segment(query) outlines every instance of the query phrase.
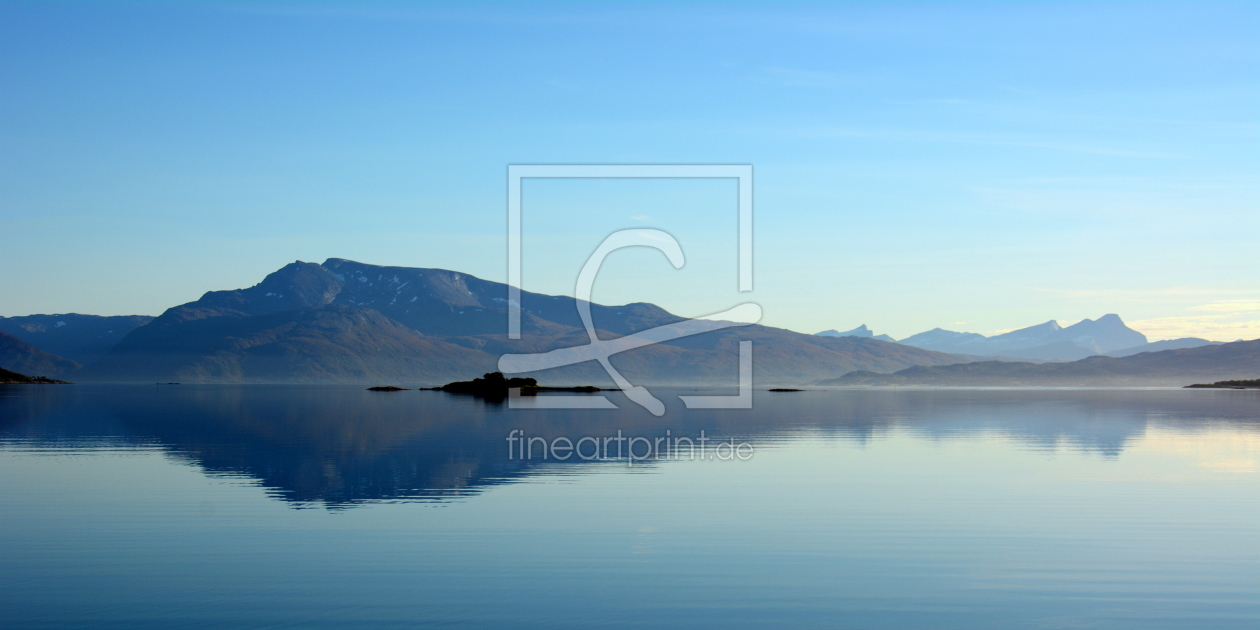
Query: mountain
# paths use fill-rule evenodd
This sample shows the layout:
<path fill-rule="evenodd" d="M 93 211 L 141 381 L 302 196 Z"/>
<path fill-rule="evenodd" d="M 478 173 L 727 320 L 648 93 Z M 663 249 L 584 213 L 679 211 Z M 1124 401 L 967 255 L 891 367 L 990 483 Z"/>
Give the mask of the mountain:
<path fill-rule="evenodd" d="M 864 324 L 856 328 L 846 332 L 842 332 L 832 329 L 816 333 L 817 336 L 830 337 L 859 337 L 872 338 L 889 342 L 896 342 L 893 338 L 884 334 L 876 335 Z"/>
<path fill-rule="evenodd" d="M 1207 380 L 1244 379 L 1260 376 L 1260 339 L 1135 354 L 1123 357 L 1092 356 L 1078 361 L 1036 364 L 1019 362 L 988 361 L 954 365 L 913 367 L 890 374 L 876 374 L 868 372 L 854 372 L 839 378 L 818 380 L 818 385 L 912 385 L 957 386 L 1180 386 Z"/>
<path fill-rule="evenodd" d="M 0 368 L 23 374 L 51 377 L 63 376 L 81 367 L 78 363 L 44 351 L 10 334 L 0 332 Z"/>
<path fill-rule="evenodd" d="M 1141 333 L 1127 327 L 1117 314 L 1108 314 L 1096 320 L 1085 320 L 1061 330 L 1053 336 L 1055 341 L 1069 341 L 1102 353 L 1123 349 L 1147 343 L 1147 338 Z"/>
<path fill-rule="evenodd" d="M 1059 341 L 1029 348 L 1005 351 L 1000 354 L 1000 360 L 1024 359 L 1039 363 L 1049 361 L 1073 361 L 1100 354 L 1095 349 L 1083 347 L 1071 341 Z"/>
<path fill-rule="evenodd" d="M 1120 357 L 1128 356 L 1140 353 L 1166 350 L 1198 347 L 1208 345 L 1220 345 L 1221 343 L 1198 338 L 1180 338 L 1182 339 L 1167 340 L 1152 342 L 1118 350 L 1114 350 L 1106 353 L 1107 356 Z"/>
<path fill-rule="evenodd" d="M 898 343 L 943 352 L 962 352 L 970 354 L 988 354 L 981 351 L 987 339 L 983 334 L 949 331 L 940 328 L 936 328 L 901 340 Z M 944 348 L 951 348 L 945 351 Z"/>
<path fill-rule="evenodd" d="M 64 381 L 57 380 L 44 377 L 31 377 L 26 375 L 0 368 L 0 384 L 69 384 Z"/>
<path fill-rule="evenodd" d="M 506 339 L 508 286 L 448 270 L 376 266 L 335 258 L 320 264 L 295 261 L 247 289 L 207 292 L 199 300 L 172 308 L 127 335 L 106 356 L 76 374 L 76 380 L 119 382 L 326 382 L 438 384 L 494 371 L 501 354 L 539 352 L 588 343 L 573 298 L 521 292 L 523 336 L 519 341 Z M 635 384 L 735 384 L 738 372 L 738 340 L 753 339 L 755 373 L 759 383 L 799 382 L 857 370 L 890 372 L 914 365 L 943 365 L 961 360 L 951 355 L 860 337 L 829 338 L 755 325 L 710 332 L 617 354 L 610 361 Z M 600 339 L 609 339 L 682 320 L 653 304 L 636 303 L 619 306 L 590 305 Z M 610 379 L 596 362 L 530 374 L 545 384 L 608 384 Z"/>
<path fill-rule="evenodd" d="M 102 316 L 70 313 L 55 315 L 36 315 L 12 317 L 0 317 L 0 331 L 14 336 L 34 346 L 56 355 L 67 358 L 82 364 L 87 364 L 100 358 L 130 332 L 152 320 L 152 316 Z"/>
<path fill-rule="evenodd" d="M 183 382 L 365 382 L 426 375 L 440 381 L 493 368 L 493 362 L 484 353 L 419 335 L 371 309 L 334 305 L 251 315 L 238 311 L 208 309 L 195 306 L 172 309 L 152 323 L 133 332 L 105 358 L 82 371 L 78 380 L 136 382 L 171 380 Z"/>
<path fill-rule="evenodd" d="M 1087 319 L 1065 328 L 1053 321 L 989 337 L 973 333 L 964 333 L 935 329 L 903 339 L 900 343 L 941 352 L 987 356 L 998 356 L 1036 360 L 1070 361 L 1145 344 L 1147 340 L 1143 334 L 1127 327 L 1118 315 L 1108 314 L 1096 320 Z"/>
<path fill-rule="evenodd" d="M 247 289 L 209 292 L 195 302 L 171 308 L 150 323 L 131 332 L 100 361 L 83 370 L 80 380 L 136 381 L 171 380 L 198 382 L 242 382 L 263 380 L 281 382 L 364 382 L 416 374 L 430 375 L 439 380 L 493 368 L 493 360 L 478 351 L 426 337 L 370 308 L 358 305 L 363 296 L 351 290 L 342 295 L 346 283 L 320 265 L 298 261 L 268 276 L 259 284 Z"/>
<path fill-rule="evenodd" d="M 1044 323 L 989 337 L 984 342 L 988 354 L 1008 353 L 1015 350 L 1027 349 L 1053 343 L 1057 341 L 1056 337 L 1064 330 L 1056 321 L 1052 320 Z"/>

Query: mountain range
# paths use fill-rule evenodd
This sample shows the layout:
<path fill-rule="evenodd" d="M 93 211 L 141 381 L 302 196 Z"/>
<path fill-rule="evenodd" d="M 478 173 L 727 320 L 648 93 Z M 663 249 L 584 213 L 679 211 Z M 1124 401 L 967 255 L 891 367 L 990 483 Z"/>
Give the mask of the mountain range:
<path fill-rule="evenodd" d="M 1145 335 L 1126 326 L 1118 315 L 1108 314 L 1096 320 L 1087 319 L 1064 328 L 1055 320 L 989 337 L 977 333 L 957 332 L 937 328 L 902 339 L 898 343 L 972 358 L 993 357 L 1009 360 L 1046 361 L 1074 361 L 1093 356 L 1109 356 L 1118 357 L 1153 351 L 1195 347 L 1217 343 L 1197 338 L 1187 338 L 1154 342 L 1148 342 Z M 863 324 L 856 329 L 842 333 L 832 330 L 816 333 L 821 336 L 851 336 L 872 337 L 873 333 Z M 888 335 L 878 335 L 873 338 L 894 341 Z"/>
<path fill-rule="evenodd" d="M 864 323 L 857 328 L 848 331 L 842 332 L 832 329 L 816 333 L 816 335 L 826 337 L 857 337 L 872 338 L 889 342 L 895 342 L 893 338 L 885 334 L 875 335 Z"/>
<path fill-rule="evenodd" d="M 57 315 L 36 315 L 13 317 L 0 317 L 0 331 L 19 338 L 42 350 L 81 364 L 88 364 L 101 358 L 131 331 L 152 321 L 154 317 L 137 315 L 123 316 L 101 316 L 70 313 Z"/>
<path fill-rule="evenodd" d="M 1087 319 L 1066 328 L 1053 321 L 989 337 L 973 333 L 959 333 L 938 328 L 903 339 L 901 343 L 927 349 L 981 355 L 1071 361 L 1106 352 L 1142 346 L 1149 343 L 1144 335 L 1127 327 L 1117 314 L 1107 314 L 1095 320 Z"/>
<path fill-rule="evenodd" d="M 328 382 L 438 384 L 495 370 L 500 354 L 540 352 L 588 343 L 573 298 L 522 292 L 522 340 L 507 340 L 508 286 L 454 271 L 370 265 L 337 258 L 319 264 L 295 261 L 246 289 L 208 292 L 196 301 L 174 307 L 129 332 L 103 356 L 83 368 L 51 373 L 79 381 L 116 382 Z M 758 382 L 794 383 L 861 370 L 889 372 L 916 365 L 945 365 L 959 360 L 948 354 L 864 338 L 824 338 L 766 326 L 751 325 L 705 333 L 617 354 L 610 361 L 635 384 L 736 384 L 739 340 L 753 339 Z M 684 320 L 651 304 L 637 303 L 618 306 L 590 305 L 600 339 L 609 339 Z M 592 362 L 531 374 L 544 383 L 611 383 L 600 365 Z"/>
<path fill-rule="evenodd" d="M 378 266 L 333 257 L 321 264 L 294 261 L 249 288 L 205 293 L 200 299 L 168 309 L 159 316 L 35 315 L 0 319 L 0 367 L 22 373 L 91 382 L 382 383 L 433 385 L 495 371 L 501 354 L 542 352 L 589 343 L 573 298 L 521 291 L 521 340 L 507 340 L 508 285 L 449 270 Z M 1124 373 L 1123 379 L 1252 378 L 1260 368 L 1227 344 L 1196 348 L 1212 342 L 1191 338 L 1151 343 L 1112 314 L 1064 328 L 1055 321 L 991 337 L 936 329 L 896 342 L 865 327 L 809 335 L 761 325 L 726 328 L 616 354 L 610 360 L 633 384 L 732 385 L 737 382 L 739 340 L 754 341 L 754 373 L 757 384 L 890 384 L 990 380 L 1005 382 L 1045 379 L 1063 382 L 1089 374 Z M 686 320 L 650 303 L 617 306 L 590 304 L 599 339 L 610 339 Z M 544 384 L 612 384 L 604 370 L 594 361 L 530 374 Z M 1037 370 L 1010 358 L 1073 361 Z M 1197 361 L 1195 371 L 1178 370 L 1178 362 Z M 1216 355 L 1221 372 L 1207 369 Z M 1080 361 L 1081 355 L 1112 354 Z M 1176 354 L 1193 348 L 1206 354 Z"/>
<path fill-rule="evenodd" d="M 1050 362 L 1038 364 L 1024 362 L 986 361 L 944 366 L 916 366 L 889 375 L 857 370 L 838 378 L 818 380 L 814 384 L 828 386 L 882 386 L 897 385 L 950 386 L 1183 386 L 1197 380 L 1218 380 L 1260 374 L 1260 339 L 1187 348 L 1138 353 L 1121 357 L 1095 356 L 1072 362 Z"/>

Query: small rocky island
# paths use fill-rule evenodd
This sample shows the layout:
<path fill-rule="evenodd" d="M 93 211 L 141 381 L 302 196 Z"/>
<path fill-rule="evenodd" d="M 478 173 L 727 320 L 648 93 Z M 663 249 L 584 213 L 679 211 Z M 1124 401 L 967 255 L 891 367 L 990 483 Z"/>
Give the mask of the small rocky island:
<path fill-rule="evenodd" d="M 1203 388 L 1226 389 L 1260 389 L 1260 379 L 1252 379 L 1250 380 L 1232 380 L 1220 381 L 1209 384 L 1193 384 L 1184 387 L 1186 388 Z"/>
<path fill-rule="evenodd" d="M 593 386 L 560 387 L 538 386 L 536 378 L 520 377 L 507 378 L 500 372 L 492 372 L 470 381 L 457 381 L 438 387 L 420 389 L 472 395 L 488 399 L 500 400 L 507 397 L 510 389 L 519 388 L 521 395 L 528 396 L 541 392 L 576 392 L 587 393 L 608 390 Z"/>

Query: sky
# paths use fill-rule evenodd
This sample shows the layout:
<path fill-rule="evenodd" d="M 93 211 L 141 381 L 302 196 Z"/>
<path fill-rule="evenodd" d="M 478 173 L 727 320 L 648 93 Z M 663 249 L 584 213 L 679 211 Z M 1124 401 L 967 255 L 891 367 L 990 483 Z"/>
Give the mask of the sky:
<path fill-rule="evenodd" d="M 0 3 L 0 266 L 0 313 L 155 314 L 213 290 L 249 287 L 286 263 L 340 257 L 376 264 L 453 269 L 500 282 L 507 280 L 507 166 L 511 164 L 750 164 L 754 173 L 754 291 L 737 291 L 737 188 L 732 180 L 527 180 L 522 194 L 524 290 L 570 295 L 585 258 L 614 230 L 649 227 L 673 233 L 688 259 L 677 271 L 654 249 L 624 250 L 608 258 L 593 297 L 602 303 L 652 302 L 687 317 L 708 314 L 751 300 L 762 306 L 765 324 L 809 333 L 861 325 L 900 338 L 935 327 L 988 334 L 1057 319 L 1063 325 L 1113 312 L 1153 340 L 1191 336 L 1228 341 L 1260 334 L 1260 3 L 354 3 Z"/>

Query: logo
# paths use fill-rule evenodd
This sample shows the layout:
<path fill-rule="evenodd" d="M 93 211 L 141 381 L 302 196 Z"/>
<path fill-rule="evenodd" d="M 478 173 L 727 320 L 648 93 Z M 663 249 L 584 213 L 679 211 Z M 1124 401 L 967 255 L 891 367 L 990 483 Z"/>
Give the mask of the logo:
<path fill-rule="evenodd" d="M 578 276 L 574 293 L 578 313 L 589 338 L 589 343 L 535 354 L 504 354 L 497 365 L 504 374 L 526 373 L 596 360 L 628 398 L 658 417 L 664 414 L 666 406 L 645 387 L 633 385 L 613 367 L 608 358 L 617 353 L 716 330 L 749 325 L 761 320 L 761 306 L 748 301 L 721 312 L 653 328 L 610 340 L 599 339 L 592 319 L 590 302 L 595 280 L 606 257 L 616 250 L 631 247 L 652 247 L 663 253 L 676 270 L 684 266 L 685 259 L 681 245 L 670 233 L 656 229 L 629 229 L 617 231 L 606 237 L 584 264 Z M 521 182 L 527 178 L 722 178 L 738 180 L 738 280 L 740 292 L 752 292 L 752 165 L 509 165 L 508 172 L 508 258 L 509 266 L 508 339 L 521 339 Z M 739 342 L 739 394 L 734 396 L 678 396 L 687 408 L 752 408 L 752 341 L 743 340 Z M 561 396 L 520 396 L 517 390 L 509 398 L 509 408 L 560 409 L 616 409 L 616 405 L 603 395 Z"/>

